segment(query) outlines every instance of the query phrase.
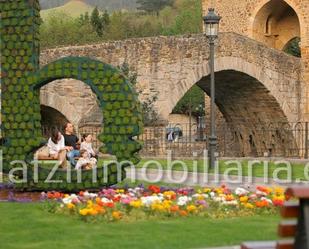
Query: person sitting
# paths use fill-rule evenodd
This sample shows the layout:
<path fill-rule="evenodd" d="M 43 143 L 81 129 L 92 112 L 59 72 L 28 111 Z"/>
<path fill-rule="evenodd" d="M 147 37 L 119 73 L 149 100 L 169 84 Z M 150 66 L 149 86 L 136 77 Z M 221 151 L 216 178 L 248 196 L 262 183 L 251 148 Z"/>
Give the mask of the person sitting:
<path fill-rule="evenodd" d="M 66 162 L 66 153 L 69 149 L 69 147 L 66 147 L 64 137 L 57 128 L 53 128 L 51 135 L 51 136 L 48 141 L 47 145 L 49 152 L 49 157 L 50 157 L 55 160 L 59 160 L 60 161 L 60 165 L 62 168 L 66 168 L 67 167 Z"/>
<path fill-rule="evenodd" d="M 73 124 L 69 123 L 66 123 L 64 127 L 64 131 L 65 131 L 64 135 L 65 147 L 66 145 L 69 149 L 67 155 L 68 160 L 69 160 L 72 167 L 74 167 L 76 166 L 76 162 L 75 157 L 79 157 L 80 156 L 79 146 L 79 140 L 77 136 L 73 134 L 74 130 L 74 128 Z"/>
<path fill-rule="evenodd" d="M 77 170 L 81 169 L 86 170 L 92 169 L 92 168 L 96 166 L 96 159 L 94 158 L 89 158 L 89 154 L 88 154 L 87 150 L 81 150 L 80 153 L 81 156 L 77 162 L 75 168 Z"/>
<path fill-rule="evenodd" d="M 92 144 L 92 135 L 90 134 L 84 134 L 82 138 L 82 142 L 81 145 L 80 150 L 86 150 L 88 153 L 89 158 L 93 158 L 98 159 L 98 157 L 94 150 L 93 151 Z"/>

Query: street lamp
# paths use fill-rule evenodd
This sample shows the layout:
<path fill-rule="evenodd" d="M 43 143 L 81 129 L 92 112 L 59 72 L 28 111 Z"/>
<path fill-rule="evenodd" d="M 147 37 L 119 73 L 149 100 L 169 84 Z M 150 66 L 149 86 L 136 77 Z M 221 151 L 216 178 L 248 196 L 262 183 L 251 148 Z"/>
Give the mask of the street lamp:
<path fill-rule="evenodd" d="M 205 25 L 205 34 L 209 42 L 210 50 L 210 58 L 209 62 L 211 74 L 210 96 L 211 100 L 210 110 L 210 126 L 209 147 L 209 159 L 210 167 L 214 168 L 215 164 L 215 154 L 217 143 L 217 139 L 215 127 L 215 79 L 214 66 L 215 42 L 218 37 L 219 24 L 221 17 L 216 14 L 214 8 L 209 8 L 209 12 L 208 12 L 207 16 L 203 17 Z"/>

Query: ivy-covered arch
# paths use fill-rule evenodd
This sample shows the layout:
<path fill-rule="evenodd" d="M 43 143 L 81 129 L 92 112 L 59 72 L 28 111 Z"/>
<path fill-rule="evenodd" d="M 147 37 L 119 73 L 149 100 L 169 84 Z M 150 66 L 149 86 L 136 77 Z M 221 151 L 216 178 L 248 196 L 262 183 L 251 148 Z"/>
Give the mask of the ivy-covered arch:
<path fill-rule="evenodd" d="M 136 154 L 141 148 L 140 144 L 132 138 L 140 134 L 142 125 L 141 120 L 140 108 L 138 100 L 134 90 L 131 85 L 116 69 L 109 65 L 86 57 L 66 57 L 51 63 L 47 65 L 40 70 L 32 74 L 28 75 L 27 80 L 32 86 L 29 91 L 37 91 L 43 86 L 57 79 L 70 78 L 82 81 L 89 86 L 96 95 L 103 113 L 104 120 L 104 124 L 102 128 L 102 132 L 98 137 L 100 141 L 104 143 L 104 146 L 100 148 L 101 152 L 115 155 L 119 161 L 129 160 L 134 163 L 138 163 L 138 158 Z M 40 94 L 38 92 L 34 95 Z"/>
<path fill-rule="evenodd" d="M 95 180 L 92 171 L 83 171 L 80 180 L 76 170 L 63 170 L 59 169 L 55 172 L 52 183 L 45 182 L 52 169 L 39 167 L 36 175 L 36 170 L 31 163 L 34 151 L 46 142 L 42 136 L 40 106 L 40 88 L 56 79 L 71 78 L 79 80 L 90 86 L 93 92 L 97 95 L 104 118 L 104 124 L 102 128 L 102 132 L 97 138 L 105 144 L 100 148 L 101 152 L 108 153 L 116 156 L 118 161 L 129 161 L 136 164 L 139 160 L 137 153 L 142 146 L 132 138 L 141 133 L 142 125 L 142 120 L 139 103 L 135 92 L 130 83 L 113 67 L 93 59 L 82 57 L 66 57 L 51 63 L 39 70 L 39 48 L 38 31 L 40 23 L 39 14 L 39 0 L 2 0 L 0 4 L 1 17 L 0 21 L 1 77 L 2 98 L 1 103 L 1 116 L 2 120 L 1 129 L 2 135 L 3 165 L 4 173 L 22 165 L 10 163 L 16 160 L 24 160 L 27 164 L 27 181 L 15 185 L 20 188 L 34 190 L 75 190 L 95 188 L 106 185 L 111 185 L 117 183 L 117 164 L 111 164 L 104 168 L 98 168 Z M 122 168 L 122 179 L 125 175 Z M 69 173 L 71 180 L 67 181 Z"/>

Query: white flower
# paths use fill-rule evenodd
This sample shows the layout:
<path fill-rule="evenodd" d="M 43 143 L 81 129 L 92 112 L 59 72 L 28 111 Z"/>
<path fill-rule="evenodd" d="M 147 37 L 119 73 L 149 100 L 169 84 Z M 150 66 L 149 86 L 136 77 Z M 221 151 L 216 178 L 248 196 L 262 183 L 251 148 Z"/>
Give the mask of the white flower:
<path fill-rule="evenodd" d="M 187 196 L 182 196 L 178 198 L 177 205 L 182 206 L 186 205 L 188 202 L 192 201 L 192 198 Z"/>
<path fill-rule="evenodd" d="M 231 200 L 233 201 L 223 201 L 222 204 L 225 205 L 237 206 L 238 204 L 239 203 L 235 200 Z"/>
<path fill-rule="evenodd" d="M 113 201 L 107 198 L 103 197 L 102 199 L 101 197 L 101 201 L 104 203 L 113 203 Z"/>
<path fill-rule="evenodd" d="M 221 202 L 225 201 L 225 197 L 221 196 L 217 196 L 219 197 L 213 197 L 213 200 L 216 202 Z"/>
<path fill-rule="evenodd" d="M 215 193 L 214 192 L 210 192 L 209 194 L 211 198 L 215 197 Z"/>
<path fill-rule="evenodd" d="M 62 201 L 65 205 L 66 204 L 72 203 L 73 200 L 78 200 L 78 199 L 77 195 L 73 194 L 71 194 L 71 195 L 62 199 Z"/>
<path fill-rule="evenodd" d="M 84 197 L 90 199 L 96 198 L 97 196 L 98 195 L 94 193 L 90 193 L 87 191 L 85 192 L 84 193 Z"/>
<path fill-rule="evenodd" d="M 262 202 L 264 200 L 265 200 L 270 204 L 274 203 L 272 201 L 272 200 L 269 199 L 264 197 L 261 197 Z"/>
<path fill-rule="evenodd" d="M 266 193 L 262 191 L 258 190 L 257 189 L 256 194 L 259 195 L 267 196 L 267 193 Z"/>
<path fill-rule="evenodd" d="M 141 201 L 144 206 L 149 207 L 154 203 L 157 202 L 162 202 L 162 198 L 161 198 L 158 196 L 155 195 L 151 196 L 141 197 Z"/>
<path fill-rule="evenodd" d="M 235 191 L 235 194 L 239 196 L 246 195 L 250 192 L 249 191 L 243 188 L 239 188 L 241 187 L 237 188 Z"/>

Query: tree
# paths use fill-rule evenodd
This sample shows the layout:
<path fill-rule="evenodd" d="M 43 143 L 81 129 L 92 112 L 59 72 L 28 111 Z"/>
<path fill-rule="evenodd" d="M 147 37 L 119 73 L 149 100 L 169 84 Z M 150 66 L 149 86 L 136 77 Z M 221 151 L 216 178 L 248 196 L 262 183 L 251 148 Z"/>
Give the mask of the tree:
<path fill-rule="evenodd" d="M 93 27 L 97 34 L 101 37 L 103 34 L 103 27 L 102 20 L 101 20 L 99 11 L 97 5 L 92 12 L 90 22 L 91 20 L 91 23 Z"/>
<path fill-rule="evenodd" d="M 205 115 L 205 94 L 203 90 L 196 85 L 194 85 L 183 97 L 177 104 L 173 111 L 173 113 L 181 114 L 192 115 L 196 117 Z"/>
<path fill-rule="evenodd" d="M 86 25 L 90 23 L 90 19 L 89 14 L 88 12 L 85 12 L 85 14 L 81 14 L 79 18 L 78 18 L 80 25 Z"/>
<path fill-rule="evenodd" d="M 137 2 L 135 3 L 139 4 L 139 7 L 137 9 L 145 11 L 149 13 L 154 12 L 158 15 L 159 15 L 159 11 L 161 11 L 164 7 L 168 6 L 172 6 L 174 2 L 174 0 L 137 0 Z"/>
<path fill-rule="evenodd" d="M 299 45 L 301 40 L 299 39 L 301 38 L 297 37 L 293 39 L 285 46 L 284 51 L 285 52 L 289 54 L 297 57 L 301 57 L 301 52 L 300 45 Z"/>

